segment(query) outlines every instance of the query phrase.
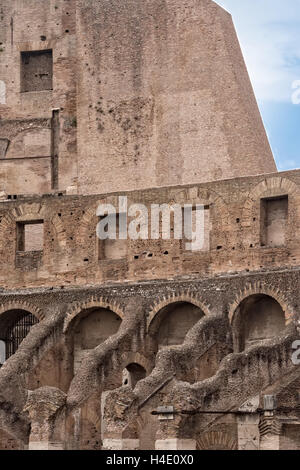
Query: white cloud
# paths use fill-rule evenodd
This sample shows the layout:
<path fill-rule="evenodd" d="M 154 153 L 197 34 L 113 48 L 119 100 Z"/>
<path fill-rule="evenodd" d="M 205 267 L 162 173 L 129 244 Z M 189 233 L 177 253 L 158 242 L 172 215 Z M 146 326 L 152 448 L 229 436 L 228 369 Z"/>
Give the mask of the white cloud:
<path fill-rule="evenodd" d="M 250 76 L 258 99 L 263 100 L 291 102 L 292 92 L 292 85 L 295 80 L 300 79 L 300 0 L 219 0 L 215 1 L 222 6 L 232 14 Z"/>

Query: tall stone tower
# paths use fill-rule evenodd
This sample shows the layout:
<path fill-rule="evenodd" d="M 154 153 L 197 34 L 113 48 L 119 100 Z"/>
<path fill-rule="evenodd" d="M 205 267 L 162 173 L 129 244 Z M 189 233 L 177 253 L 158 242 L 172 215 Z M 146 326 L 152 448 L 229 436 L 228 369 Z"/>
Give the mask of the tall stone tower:
<path fill-rule="evenodd" d="M 79 187 L 81 192 L 132 189 L 207 181 L 272 172 L 276 169 L 230 15 L 211 0 L 87 0 L 77 0 L 77 46 L 79 61 L 78 106 L 78 149 Z"/>
<path fill-rule="evenodd" d="M 55 189 L 84 194 L 192 183 L 272 172 L 276 168 L 251 86 L 230 15 L 211 0 L 97 0 L 45 1 L 41 12 L 39 0 L 25 2 L 0 0 L 1 15 L 0 91 L 0 189 L 7 194 L 42 193 Z"/>

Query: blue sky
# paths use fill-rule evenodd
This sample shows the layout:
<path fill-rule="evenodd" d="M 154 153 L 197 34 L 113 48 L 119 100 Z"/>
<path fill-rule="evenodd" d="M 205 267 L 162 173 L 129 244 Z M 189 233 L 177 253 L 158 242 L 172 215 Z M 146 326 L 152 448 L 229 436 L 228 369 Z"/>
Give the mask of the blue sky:
<path fill-rule="evenodd" d="M 279 170 L 300 168 L 300 104 L 293 104 L 292 95 L 300 88 L 300 0 L 216 0 L 216 2 L 232 14 L 246 63 L 277 165 Z M 296 90 L 291 87 L 296 80 L 299 80 Z"/>

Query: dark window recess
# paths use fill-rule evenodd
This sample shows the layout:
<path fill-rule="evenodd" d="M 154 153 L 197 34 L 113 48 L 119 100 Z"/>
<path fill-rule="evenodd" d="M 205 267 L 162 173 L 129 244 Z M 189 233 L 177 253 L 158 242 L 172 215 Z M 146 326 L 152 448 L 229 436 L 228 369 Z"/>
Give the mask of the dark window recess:
<path fill-rule="evenodd" d="M 28 92 L 48 90 L 53 90 L 53 59 L 52 50 L 46 50 L 44 51 L 39 51 L 21 52 L 21 92 Z"/>
<path fill-rule="evenodd" d="M 99 260 L 116 260 L 125 259 L 127 256 L 127 239 L 123 239 L 125 234 L 123 232 L 122 234 L 123 224 L 120 224 L 120 219 L 126 217 L 126 214 L 120 213 L 122 214 L 116 214 L 116 239 L 110 239 L 102 240 L 97 237 L 98 243 L 98 256 Z M 106 219 L 107 216 L 103 217 L 99 217 L 99 221 Z M 106 226 L 105 231 L 109 228 Z M 112 218 L 112 224 L 114 223 Z M 110 219 L 108 217 L 107 221 Z"/>
<path fill-rule="evenodd" d="M 260 237 L 262 246 L 275 247 L 284 246 L 286 243 L 286 231 L 288 220 L 288 196 L 279 196 L 281 197 L 266 198 L 261 200 L 261 232 Z"/>
<path fill-rule="evenodd" d="M 44 239 L 44 225 L 42 220 L 36 220 L 38 221 L 22 222 L 17 223 L 17 251 L 22 252 L 26 252 L 43 251 Z"/>
<path fill-rule="evenodd" d="M 22 317 L 16 320 L 8 329 L 6 334 L 5 343 L 6 347 L 5 350 L 6 360 L 16 352 L 19 346 L 22 342 L 29 332 L 32 326 L 38 323 L 38 319 L 33 315 L 26 312 Z"/>

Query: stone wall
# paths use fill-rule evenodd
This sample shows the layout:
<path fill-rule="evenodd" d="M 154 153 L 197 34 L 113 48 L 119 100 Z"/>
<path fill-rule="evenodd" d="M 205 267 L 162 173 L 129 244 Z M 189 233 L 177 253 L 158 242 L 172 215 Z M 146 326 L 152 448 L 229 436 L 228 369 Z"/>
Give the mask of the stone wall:
<path fill-rule="evenodd" d="M 217 276 L 211 279 L 160 281 L 78 288 L 43 288 L 3 291 L 0 297 L 2 322 L 0 328 L 3 333 L 11 317 L 8 313 L 20 309 L 32 313 L 39 319 L 17 351 L 0 370 L 0 385 L 2 401 L 5 405 L 0 416 L 2 428 L 25 446 L 28 444 L 28 418 L 22 411 L 25 406 L 27 391 L 53 387 L 66 393 L 69 409 L 73 411 L 67 417 L 68 429 L 57 445 L 69 448 L 101 448 L 101 442 L 119 442 L 120 434 L 114 423 L 120 418 L 126 429 L 128 421 L 134 423 L 134 428 L 121 433 L 124 445 L 136 435 L 140 436 L 142 448 L 154 448 L 156 440 L 162 439 L 197 439 L 199 449 L 204 445 L 217 448 L 236 445 L 235 431 L 224 425 L 224 433 L 229 436 L 224 444 L 224 436 L 214 436 L 210 445 L 201 433 L 207 432 L 214 421 L 201 421 L 201 428 L 197 422 L 183 421 L 179 428 L 186 435 L 172 435 L 173 423 L 170 421 L 170 433 L 160 430 L 163 422 L 148 415 L 163 403 L 172 404 L 177 411 L 190 405 L 185 402 L 186 391 L 181 391 L 182 383 L 193 387 L 188 394 L 200 393 L 203 409 L 237 409 L 248 399 L 266 387 L 276 387 L 277 378 L 281 388 L 290 385 L 289 373 L 298 378 L 298 368 L 291 363 L 292 342 L 297 336 L 293 329 L 298 322 L 299 288 L 299 271 L 292 270 Z M 284 313 L 286 327 L 269 338 L 265 344 L 247 345 L 246 353 L 231 354 L 234 346 L 231 339 L 236 327 L 229 324 L 245 298 L 258 295 L 275 298 Z M 185 311 L 200 309 L 203 314 L 195 325 L 191 324 L 186 336 L 176 336 L 177 346 L 159 348 L 160 329 L 167 312 L 172 316 L 172 308 L 183 304 Z M 108 336 L 96 337 L 96 330 L 93 324 L 93 313 L 104 308 L 112 312 L 121 321 L 119 330 L 112 330 L 108 324 Z M 76 337 L 82 320 L 86 322 L 86 328 L 93 328 L 94 340 L 91 348 L 78 362 L 78 345 L 83 350 Z M 113 402 L 128 403 L 129 414 L 112 407 L 109 416 L 100 410 L 101 394 L 114 389 Z M 123 384 L 125 367 L 134 363 L 146 370 L 146 378 L 141 377 L 134 388 Z M 138 398 L 141 408 L 139 422 L 131 421 L 137 417 L 133 404 Z M 280 403 L 291 403 L 290 393 L 283 395 Z M 63 432 L 64 426 L 60 421 L 54 429 L 58 434 Z M 178 333 L 182 333 L 181 323 L 186 319 L 177 318 Z M 286 439 L 282 445 L 290 446 Z M 264 393 L 275 393 L 273 389 Z M 178 422 L 175 414 L 174 426 Z M 186 442 L 176 445 L 187 446 Z M 8 445 L 2 441 L 1 447 Z M 161 443 L 162 448 L 168 444 Z"/>
<path fill-rule="evenodd" d="M 292 363 L 293 341 L 298 338 L 299 304 L 300 170 L 277 173 L 230 15 L 210 0 L 155 0 L 142 3 L 136 0 L 44 0 L 42 9 L 39 0 L 0 0 L 0 324 L 1 358 L 6 359 L 0 370 L 0 449 L 237 449 L 298 448 L 299 367 Z M 99 204 L 111 204 L 118 212 L 117 228 L 121 228 L 124 209 L 119 208 L 119 197 L 126 195 L 128 205 L 143 204 L 149 209 L 153 203 L 181 210 L 188 203 L 193 209 L 194 222 L 200 205 L 204 210 L 204 244 L 194 251 L 188 250 L 187 239 L 165 239 L 163 222 L 157 237 L 99 241 L 95 230 L 102 217 L 96 215 Z M 176 233 L 176 225 L 170 220 L 171 233 Z M 131 213 L 125 226 L 134 218 Z"/>
<path fill-rule="evenodd" d="M 140 3 L 136 0 L 90 1 L 70 0 L 44 1 L 42 10 L 38 0 L 24 2 L 0 0 L 0 190 L 10 195 L 35 193 L 40 194 L 55 190 L 84 194 L 97 194 L 120 190 L 130 190 L 169 185 L 209 181 L 272 172 L 276 169 L 239 46 L 230 15 L 210 0 L 192 1 L 158 0 Z M 39 125 L 28 125 L 29 120 L 48 120 L 48 132 L 42 132 Z M 45 161 L 36 162 L 33 157 L 43 157 Z M 26 178 L 15 177 L 24 173 Z"/>
<path fill-rule="evenodd" d="M 79 190 L 83 193 L 95 193 L 111 191 L 216 180 L 275 171 L 275 166 L 259 114 L 230 15 L 212 1 L 157 0 L 141 3 L 136 0 L 120 0 L 89 2 L 77 1 L 77 29 L 79 54 L 85 59 L 79 62 L 80 75 L 78 97 L 78 144 Z"/>
<path fill-rule="evenodd" d="M 0 21 L 0 79 L 2 84 L 2 93 L 0 101 L 0 139 L 8 139 L 8 146 L 4 150 L 0 148 L 0 189 L 10 195 L 29 193 L 43 194 L 59 187 L 66 189 L 76 183 L 77 167 L 76 140 L 76 59 L 77 55 L 75 19 L 76 15 L 75 0 L 44 1 L 42 9 L 39 0 L 32 0 L 25 2 L 1 0 L 0 5 L 1 14 Z M 58 145 L 59 161 L 58 165 L 59 181 L 54 184 L 52 172 L 54 153 L 54 142 L 51 142 L 51 121 L 54 109 L 58 109 L 60 118 L 60 137 Z M 41 123 L 48 120 L 48 133 L 40 133 Z M 31 157 L 45 157 L 37 162 Z M 19 160 L 9 160 L 17 156 Z"/>
<path fill-rule="evenodd" d="M 0 264 L 3 268 L 0 273 L 1 286 L 6 288 L 97 284 L 105 282 L 134 282 L 153 279 L 172 279 L 182 275 L 191 279 L 204 276 L 209 277 L 225 273 L 234 274 L 265 270 L 296 268 L 299 264 L 298 242 L 300 226 L 299 211 L 299 170 L 272 175 L 234 179 L 220 182 L 119 193 L 87 196 L 46 195 L 42 197 L 17 196 L 9 200 L 4 196 L 0 203 Z M 204 205 L 209 216 L 204 220 L 205 244 L 199 251 L 189 251 L 184 240 L 166 240 L 162 239 L 162 231 L 157 239 L 99 241 L 95 230 L 100 219 L 95 215 L 99 204 L 112 204 L 119 212 L 119 195 L 128 197 L 128 208 L 135 203 L 144 203 L 150 212 L 151 204 Z M 284 231 L 284 244 L 276 247 L 261 240 L 261 227 L 264 216 L 262 201 L 268 198 L 288 196 L 288 205 L 285 224 L 280 223 L 280 232 Z M 43 248 L 40 252 L 18 250 L 18 229 L 22 224 L 26 227 L 36 222 L 43 223 Z M 129 216 L 128 224 L 133 220 Z M 149 236 L 151 236 L 149 221 Z"/>

